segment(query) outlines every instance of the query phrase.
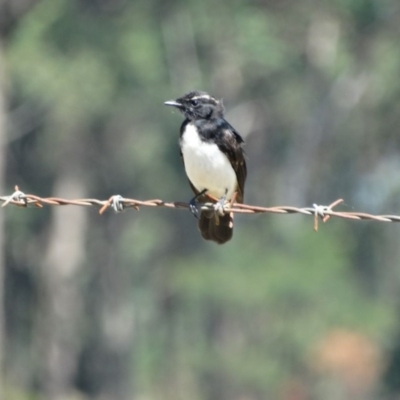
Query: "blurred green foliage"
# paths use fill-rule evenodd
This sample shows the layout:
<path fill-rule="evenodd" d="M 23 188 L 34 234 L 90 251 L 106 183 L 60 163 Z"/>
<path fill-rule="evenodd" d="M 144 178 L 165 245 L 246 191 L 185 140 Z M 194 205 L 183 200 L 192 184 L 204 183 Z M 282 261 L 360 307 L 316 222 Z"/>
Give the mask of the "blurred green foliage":
<path fill-rule="evenodd" d="M 245 201 L 252 204 L 305 206 L 313 203 L 327 204 L 339 197 L 347 199 L 343 209 L 399 214 L 398 183 L 400 79 L 400 6 L 396 0 L 278 1 L 226 1 L 32 0 L 30 9 L 18 14 L 2 41 L 6 71 L 7 121 L 6 193 L 17 183 L 23 191 L 45 196 L 108 198 L 112 193 L 140 199 L 187 200 L 191 197 L 176 143 L 182 117 L 162 104 L 192 89 L 202 89 L 224 99 L 228 120 L 246 137 L 249 172 Z M 194 218 L 184 211 L 150 209 L 98 216 L 96 210 L 71 211 L 5 208 L 6 232 L 4 399 L 150 399 L 247 400 L 270 399 L 293 400 L 392 399 L 399 395 L 398 336 L 400 332 L 399 307 L 399 227 L 392 224 L 331 221 L 313 233 L 311 219 L 301 216 L 236 216 L 234 240 L 222 247 L 201 240 Z M 337 331 L 344 332 L 337 352 L 330 338 Z"/>

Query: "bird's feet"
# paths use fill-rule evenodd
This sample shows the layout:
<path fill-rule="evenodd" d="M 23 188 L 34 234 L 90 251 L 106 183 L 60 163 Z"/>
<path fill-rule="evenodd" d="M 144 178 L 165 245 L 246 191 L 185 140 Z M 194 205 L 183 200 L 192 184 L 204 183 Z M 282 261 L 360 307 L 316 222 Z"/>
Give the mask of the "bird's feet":
<path fill-rule="evenodd" d="M 214 208 L 216 214 L 220 216 L 226 215 L 225 214 L 225 209 L 229 204 L 226 199 L 226 195 L 224 195 L 215 203 Z"/>
<path fill-rule="evenodd" d="M 199 215 L 200 211 L 198 206 L 199 204 L 196 198 L 197 197 L 195 197 L 191 199 L 189 203 L 189 208 L 191 212 L 197 220 L 198 218 L 199 220 Z"/>
<path fill-rule="evenodd" d="M 197 200 L 198 198 L 206 193 L 207 189 L 204 189 L 190 200 L 189 204 L 189 208 L 191 212 L 195 217 L 197 219 L 199 219 L 200 210 L 199 206 L 199 202 Z"/>

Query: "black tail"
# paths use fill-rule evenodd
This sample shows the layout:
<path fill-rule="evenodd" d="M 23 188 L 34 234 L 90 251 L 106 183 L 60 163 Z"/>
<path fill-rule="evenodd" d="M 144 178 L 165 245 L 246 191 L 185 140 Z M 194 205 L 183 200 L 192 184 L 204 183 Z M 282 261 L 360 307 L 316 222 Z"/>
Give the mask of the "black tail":
<path fill-rule="evenodd" d="M 228 241 L 232 238 L 233 230 L 233 212 L 229 213 L 222 216 L 216 216 L 214 212 L 205 212 L 203 211 L 200 216 L 198 226 L 203 238 L 207 240 L 211 240 L 217 242 L 218 244 L 222 244 Z"/>

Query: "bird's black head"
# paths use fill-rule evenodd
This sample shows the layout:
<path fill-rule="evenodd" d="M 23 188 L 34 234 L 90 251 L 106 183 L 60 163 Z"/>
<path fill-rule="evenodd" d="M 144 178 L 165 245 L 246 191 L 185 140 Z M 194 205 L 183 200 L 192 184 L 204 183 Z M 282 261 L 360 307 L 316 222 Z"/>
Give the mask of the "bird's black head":
<path fill-rule="evenodd" d="M 224 108 L 221 101 L 214 98 L 205 92 L 199 91 L 192 91 L 182 97 L 172 101 L 168 101 L 163 104 L 177 107 L 183 114 L 184 112 L 185 117 L 191 120 L 202 119 L 211 119 L 218 118 L 223 116 Z"/>

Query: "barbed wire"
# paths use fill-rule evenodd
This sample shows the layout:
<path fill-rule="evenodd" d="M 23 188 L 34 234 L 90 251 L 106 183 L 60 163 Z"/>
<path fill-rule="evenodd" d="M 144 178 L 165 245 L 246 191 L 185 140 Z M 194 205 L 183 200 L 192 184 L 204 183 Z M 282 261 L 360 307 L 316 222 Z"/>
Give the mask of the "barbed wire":
<path fill-rule="evenodd" d="M 15 186 L 15 190 L 13 194 L 8 196 L 0 196 L 0 201 L 3 202 L 2 207 L 9 205 L 13 205 L 21 207 L 27 207 L 32 206 L 40 208 L 46 205 L 51 206 L 64 206 L 69 205 L 80 206 L 99 207 L 99 213 L 103 214 L 109 207 L 116 212 L 120 212 L 126 209 L 132 208 L 137 210 L 141 207 L 162 207 L 174 209 L 190 209 L 190 204 L 185 202 L 166 202 L 160 199 L 140 200 L 123 197 L 119 195 L 113 195 L 107 200 L 101 200 L 88 198 L 78 199 L 65 199 L 57 197 L 49 197 L 43 198 L 36 195 L 26 194 L 19 190 L 18 186 Z M 396 215 L 375 215 L 362 212 L 352 212 L 334 211 L 333 208 L 343 202 L 343 199 L 339 199 L 327 206 L 314 204 L 310 207 L 277 206 L 271 207 L 264 207 L 237 203 L 227 204 L 224 208 L 224 212 L 231 212 L 245 214 L 272 213 L 277 214 L 295 214 L 297 213 L 314 217 L 314 230 L 318 231 L 318 223 L 319 217 L 324 222 L 328 221 L 330 217 L 334 217 L 353 220 L 368 220 L 382 222 L 400 222 L 400 216 Z M 214 211 L 216 210 L 214 202 L 200 204 L 199 209 Z"/>

